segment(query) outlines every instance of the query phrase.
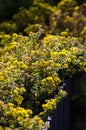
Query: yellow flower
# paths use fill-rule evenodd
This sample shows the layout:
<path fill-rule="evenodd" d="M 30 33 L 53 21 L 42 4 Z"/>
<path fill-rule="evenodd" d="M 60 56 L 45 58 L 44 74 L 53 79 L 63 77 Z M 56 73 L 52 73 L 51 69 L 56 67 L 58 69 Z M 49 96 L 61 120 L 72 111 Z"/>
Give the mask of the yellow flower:
<path fill-rule="evenodd" d="M 0 130 L 4 130 L 4 129 L 0 124 Z"/>
<path fill-rule="evenodd" d="M 7 106 L 10 107 L 14 107 L 14 104 L 12 103 L 8 103 Z"/>
<path fill-rule="evenodd" d="M 44 125 L 43 119 L 42 121 L 41 118 L 38 122 L 40 126 Z"/>
<path fill-rule="evenodd" d="M 79 63 L 81 67 L 83 64 L 82 62 Z"/>
<path fill-rule="evenodd" d="M 82 35 L 86 35 L 86 26 L 85 26 L 82 31 L 81 34 Z"/>
<path fill-rule="evenodd" d="M 61 56 L 66 56 L 68 53 L 69 52 L 65 49 L 64 49 L 60 51 L 59 54 Z"/>
<path fill-rule="evenodd" d="M 55 67 L 60 68 L 61 66 L 61 64 L 60 63 L 56 63 L 55 66 Z"/>
<path fill-rule="evenodd" d="M 4 80 L 4 76 L 1 75 L 0 77 L 0 81 Z"/>
<path fill-rule="evenodd" d="M 67 61 L 70 62 L 71 62 L 71 58 L 67 58 Z"/>
<path fill-rule="evenodd" d="M 15 46 L 16 45 L 8 45 L 10 46 L 5 46 L 4 50 L 5 48 L 5 51 L 9 51 L 13 49 Z"/>
<path fill-rule="evenodd" d="M 61 82 L 60 78 L 56 75 L 54 76 L 53 77 L 54 81 L 57 81 L 59 84 Z"/>
<path fill-rule="evenodd" d="M 43 85 L 46 83 L 46 79 L 44 78 L 41 82 L 42 86 Z"/>
<path fill-rule="evenodd" d="M 46 100 L 47 103 L 42 105 L 43 109 L 47 111 L 50 111 L 56 108 L 57 100 L 55 97 L 54 99 L 48 100 Z"/>
<path fill-rule="evenodd" d="M 18 38 L 18 36 L 15 32 L 13 35 L 14 38 Z"/>
<path fill-rule="evenodd" d="M 13 63 L 14 65 L 18 65 L 19 67 L 19 63 L 18 60 L 14 58 L 13 61 L 14 59 Z"/>
<path fill-rule="evenodd" d="M 39 115 L 42 116 L 46 113 L 43 112 L 40 112 Z"/>
<path fill-rule="evenodd" d="M 86 71 L 86 66 L 84 69 L 85 73 Z"/>
<path fill-rule="evenodd" d="M 61 36 L 68 36 L 68 32 L 64 31 L 66 32 L 61 32 Z"/>
<path fill-rule="evenodd" d="M 81 8 L 79 6 L 75 6 L 74 10 L 77 11 Z"/>
<path fill-rule="evenodd" d="M 68 68 L 68 64 L 65 63 L 64 66 L 66 68 Z"/>
<path fill-rule="evenodd" d="M 16 116 L 17 110 L 18 109 L 14 108 L 10 110 L 12 110 L 12 115 L 15 120 L 16 118 L 17 114 Z"/>
<path fill-rule="evenodd" d="M 70 51 L 72 51 L 73 54 L 75 54 L 79 51 L 77 47 L 72 47 L 71 46 Z"/>
<path fill-rule="evenodd" d="M 59 56 L 57 55 L 60 53 L 56 52 L 51 52 L 51 58 L 54 59 Z"/>
<path fill-rule="evenodd" d="M 10 111 L 6 111 L 5 115 L 8 116 L 10 115 Z"/>
<path fill-rule="evenodd" d="M 14 69 L 14 66 L 12 65 L 10 65 L 10 70 Z"/>
<path fill-rule="evenodd" d="M 48 39 L 51 40 L 49 39 L 53 39 L 57 36 L 53 35 L 47 35 L 44 39 L 44 43 L 48 43 Z"/>
<path fill-rule="evenodd" d="M 14 96 L 14 100 L 18 103 L 18 105 L 22 104 L 23 98 L 22 96 L 18 95 L 15 97 Z"/>
<path fill-rule="evenodd" d="M 17 121 L 19 121 L 23 120 L 23 118 L 20 114 L 17 118 Z"/>
<path fill-rule="evenodd" d="M 21 87 L 20 90 L 22 93 L 27 91 L 26 90 L 24 87 L 23 87 Z"/>
<path fill-rule="evenodd" d="M 18 90 L 15 88 L 13 92 L 14 92 L 15 95 L 18 95 Z"/>
<path fill-rule="evenodd" d="M 21 63 L 21 68 L 23 69 L 27 69 L 29 67 L 23 63 L 22 65 Z"/>
<path fill-rule="evenodd" d="M 8 83 L 10 83 L 11 79 L 10 81 L 10 78 L 5 78 L 5 80 L 4 81 Z"/>

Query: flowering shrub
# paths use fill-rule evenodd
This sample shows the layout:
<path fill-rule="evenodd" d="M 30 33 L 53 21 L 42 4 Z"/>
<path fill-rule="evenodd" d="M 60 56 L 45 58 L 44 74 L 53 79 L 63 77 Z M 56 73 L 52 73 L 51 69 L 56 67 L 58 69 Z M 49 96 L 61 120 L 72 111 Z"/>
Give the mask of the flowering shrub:
<path fill-rule="evenodd" d="M 43 1 L 45 0 L 38 1 L 40 0 L 34 0 L 33 5 L 28 9 L 24 8 L 20 8 L 19 12 L 14 15 L 12 20 L 15 24 L 16 23 L 18 31 L 18 32 L 22 32 L 23 33 L 26 27 L 27 28 L 28 26 L 28 30 L 29 30 L 33 31 L 33 29 L 36 23 L 37 24 L 42 24 L 46 29 L 46 27 L 49 23 L 49 17 L 53 12 L 54 14 L 55 9 L 54 7 L 52 8 L 53 7 L 49 4 L 45 2 Z M 32 30 L 31 29 L 32 26 Z M 19 26 L 20 25 L 22 26 Z"/>
<path fill-rule="evenodd" d="M 81 36 L 82 31 L 85 26 L 86 28 L 86 14 L 85 12 L 86 4 L 84 3 L 79 6 L 77 2 L 78 1 L 72 0 L 68 0 L 70 1 L 64 0 L 60 0 L 62 1 L 57 4 L 57 8 L 55 12 L 50 16 L 50 25 L 51 29 L 50 32 L 55 34 L 59 34 L 63 31 L 67 31 L 70 35 L 75 36 L 79 36 L 77 37 Z M 86 37 L 86 36 L 84 33 L 85 37 Z"/>
<path fill-rule="evenodd" d="M 41 119 L 40 117 L 36 116 L 35 115 L 32 119 L 31 117 L 32 111 L 28 109 L 25 109 L 21 107 L 14 107 L 14 104 L 11 103 L 5 104 L 1 101 L 0 102 L 0 112 L 2 109 L 3 113 L 1 114 L 0 115 L 1 116 L 0 123 L 2 124 L 4 124 L 2 125 L 6 127 L 3 127 L 1 126 L 3 130 L 5 128 L 6 130 L 12 128 L 10 129 L 14 129 L 16 130 L 17 127 L 19 129 L 17 130 L 27 129 L 29 130 L 36 129 L 36 130 L 44 128 L 43 127 L 44 123 Z"/>
<path fill-rule="evenodd" d="M 67 93 L 61 89 L 62 83 L 66 81 L 64 80 L 68 77 L 72 78 L 74 74 L 78 75 L 80 73 L 86 72 L 86 15 L 85 10 L 86 6 L 85 2 L 78 6 L 77 0 L 62 0 L 56 5 L 50 4 L 44 0 L 32 0 L 32 2 L 28 2 L 24 3 L 24 1 L 17 3 L 17 7 L 12 13 L 13 15 L 11 20 L 0 23 L 0 130 L 41 130 L 47 127 L 44 122 L 46 121 L 48 115 L 55 109 L 59 102 L 63 97 L 67 95 Z M 28 36 L 19 35 L 15 33 L 27 35 Z M 9 4 L 15 4 L 13 2 Z M 13 10 L 16 4 L 13 6 Z M 3 6 L 2 6 L 1 10 L 3 10 Z M 3 4 L 1 1 L 1 6 Z M 10 5 L 7 3 L 8 7 Z M 19 10 L 17 8 L 20 7 Z M 74 36 L 80 37 L 78 38 Z M 13 13 L 16 12 L 16 14 Z"/>
<path fill-rule="evenodd" d="M 86 46 L 85 42 L 82 41 L 82 39 L 68 36 L 64 36 L 65 33 L 60 34 L 63 36 L 48 35 L 43 37 L 41 37 L 43 30 L 41 31 L 36 32 L 38 33 L 30 33 L 28 37 L 20 35 L 15 34 L 11 35 L 0 35 L 0 129 L 13 129 L 24 130 L 22 129 L 29 130 L 41 130 L 45 127 L 43 119 L 44 120 L 45 120 L 47 115 L 48 114 L 54 109 L 56 108 L 57 102 L 59 102 L 66 94 L 64 91 L 60 90 L 60 84 L 66 80 L 64 79 L 68 76 L 72 77 L 74 75 L 73 74 L 81 72 L 86 72 Z"/>
<path fill-rule="evenodd" d="M 32 32 L 36 32 L 39 28 L 38 24 L 39 25 L 42 25 L 45 30 L 46 30 L 46 34 L 56 34 L 56 35 L 61 33 L 62 32 L 66 32 L 70 35 L 72 36 L 76 36 L 86 38 L 85 28 L 86 26 L 86 15 L 85 10 L 86 6 L 85 2 L 82 2 L 82 4 L 78 5 L 78 0 L 62 0 L 55 5 L 49 4 L 49 2 L 44 0 L 33 0 L 32 3 L 32 4 L 29 2 L 25 2 L 24 6 L 18 6 L 20 7 L 18 12 L 14 14 L 11 20 L 10 21 L 2 22 L 0 25 L 0 32 L 3 33 L 8 34 L 12 34 L 18 32 L 16 33 L 21 33 L 25 35 L 28 35 L 32 30 Z M 26 5 L 25 4 L 27 3 L 28 8 L 25 8 Z M 22 1 L 21 3 L 18 5 L 22 5 Z"/>

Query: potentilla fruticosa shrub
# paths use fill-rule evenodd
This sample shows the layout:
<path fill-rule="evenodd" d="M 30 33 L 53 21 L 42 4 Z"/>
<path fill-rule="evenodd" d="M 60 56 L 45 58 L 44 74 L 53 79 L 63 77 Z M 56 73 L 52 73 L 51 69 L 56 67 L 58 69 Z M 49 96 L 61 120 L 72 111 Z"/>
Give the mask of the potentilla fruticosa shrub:
<path fill-rule="evenodd" d="M 47 116 L 52 110 L 56 108 L 57 103 L 65 96 L 66 96 L 66 92 L 60 89 L 60 84 L 62 84 L 65 80 L 67 76 L 72 77 L 73 74 L 81 72 L 86 72 L 86 44 L 82 39 L 74 37 L 67 36 L 67 34 L 63 33 L 59 36 L 52 35 L 42 36 L 43 30 L 40 31 L 36 33 L 30 33 L 28 37 L 26 36 L 19 35 L 15 34 L 11 35 L 0 35 L 0 129 L 12 129 L 17 130 L 15 129 L 22 130 L 42 130 L 45 126 L 44 122 Z"/>

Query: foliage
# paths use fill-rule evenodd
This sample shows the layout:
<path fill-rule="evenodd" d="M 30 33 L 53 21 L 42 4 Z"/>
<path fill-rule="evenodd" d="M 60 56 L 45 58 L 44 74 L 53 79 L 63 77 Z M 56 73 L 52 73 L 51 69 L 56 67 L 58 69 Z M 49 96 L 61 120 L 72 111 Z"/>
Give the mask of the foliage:
<path fill-rule="evenodd" d="M 53 6 L 53 9 L 52 6 L 47 3 L 43 3 L 45 2 L 42 0 L 39 2 L 39 0 L 34 0 L 33 7 L 32 5 L 29 9 L 21 8 L 20 8 L 19 12 L 13 16 L 13 22 L 15 22 L 16 23 L 18 28 L 18 32 L 21 32 L 19 31 L 23 32 L 24 30 L 28 25 L 29 24 L 33 25 L 34 28 L 34 24 L 41 24 L 45 26 L 46 24 L 47 26 L 49 22 L 49 18 L 50 14 L 52 14 L 54 11 L 55 10 Z M 22 26 L 19 26 L 20 25 Z"/>
<path fill-rule="evenodd" d="M 12 10 L 12 6 L 9 5 L 14 5 L 12 14 L 8 17 L 12 17 L 12 19 L 4 21 L 0 24 L 0 130 L 6 129 L 7 130 L 41 130 L 47 127 L 44 122 L 51 111 L 55 109 L 58 103 L 63 97 L 67 95 L 67 93 L 61 89 L 61 86 L 67 77 L 71 78 L 76 74 L 82 73 L 86 72 L 86 15 L 85 11 L 86 5 L 85 3 L 78 5 L 77 1 L 73 0 L 62 0 L 56 5 L 50 4 L 50 2 L 45 2 L 45 0 L 33 0 L 32 2 L 28 1 L 27 2 L 18 0 L 16 4 L 16 9 L 14 4 L 15 2 L 14 0 L 7 3 L 1 1 L 0 7 L 1 6 L 0 10 L 3 10 L 3 16 L 8 16 L 10 10 Z M 6 12 L 7 7 L 10 9 Z"/>
<path fill-rule="evenodd" d="M 7 22 L 7 24 L 11 24 L 12 22 L 13 26 L 15 23 L 16 28 L 9 32 L 7 28 L 4 28 L 4 33 L 12 33 L 12 31 L 16 32 L 20 34 L 21 33 L 25 35 L 27 35 L 31 31 L 33 32 L 35 27 L 37 24 L 41 24 L 46 30 L 46 33 L 49 34 L 55 34 L 55 35 L 59 34 L 63 31 L 67 31 L 69 34 L 69 35 L 81 37 L 86 37 L 86 36 L 85 32 L 84 34 L 82 33 L 84 29 L 86 26 L 86 12 L 85 14 L 86 3 L 82 3 L 81 5 L 78 5 L 77 1 L 73 0 L 62 0 L 55 5 L 50 4 L 47 0 L 45 3 L 45 0 L 35 0 L 31 3 L 26 2 L 28 6 L 27 8 L 25 4 L 24 1 L 22 1 L 17 12 L 13 15 L 11 20 Z M 1 27 L 5 26 L 5 23 L 1 23 Z M 2 31 L 2 27 L 0 30 Z M 25 6 L 23 6 L 24 4 Z M 4 12 L 6 12 L 5 10 Z"/>
<path fill-rule="evenodd" d="M 15 23 L 8 22 L 4 22 L 0 24 L 0 33 L 2 34 L 6 33 L 4 34 L 11 34 L 15 32 L 16 32 L 17 28 Z"/>
<path fill-rule="evenodd" d="M 0 115 L 1 119 L 0 120 L 0 124 L 6 128 L 7 127 L 11 129 L 16 129 L 20 130 L 25 129 L 35 129 L 39 130 L 43 129 L 44 125 L 43 119 L 44 120 L 45 120 L 47 115 L 54 109 L 56 108 L 57 102 L 59 102 L 66 94 L 64 91 L 60 90 L 60 84 L 66 80 L 64 79 L 68 76 L 72 77 L 75 73 L 84 72 L 86 71 L 86 44 L 80 39 L 73 37 L 67 36 L 66 32 L 64 32 L 60 35 L 62 35 L 66 34 L 66 36 L 62 36 L 48 35 L 43 38 L 41 36 L 43 32 L 43 28 L 42 31 L 38 31 L 37 33 L 30 33 L 28 37 L 20 35 L 15 34 L 11 35 L 0 35 L 0 105 Z M 33 110 L 33 115 L 32 113 Z"/>
<path fill-rule="evenodd" d="M 51 33 L 58 34 L 62 32 L 63 31 L 67 31 L 70 35 L 75 36 L 79 36 L 77 37 L 81 36 L 81 33 L 84 27 L 86 27 L 86 14 L 85 12 L 86 4 L 82 4 L 81 6 L 77 6 L 79 5 L 73 0 L 68 0 L 70 1 L 64 0 L 62 0 L 59 4 L 58 2 L 57 9 L 52 15 L 51 14 L 50 21 Z M 86 35 L 85 36 L 86 38 Z"/>

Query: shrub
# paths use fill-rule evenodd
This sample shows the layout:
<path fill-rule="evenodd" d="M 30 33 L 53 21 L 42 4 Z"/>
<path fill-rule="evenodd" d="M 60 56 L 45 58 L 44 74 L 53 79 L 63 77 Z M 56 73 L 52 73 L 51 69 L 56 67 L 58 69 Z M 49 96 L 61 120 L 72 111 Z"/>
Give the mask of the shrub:
<path fill-rule="evenodd" d="M 83 30 L 86 26 L 86 15 L 85 11 L 86 5 L 85 3 L 83 3 L 79 5 L 78 4 L 76 0 L 62 0 L 55 5 L 50 4 L 48 1 L 42 0 L 34 0 L 31 4 L 27 2 L 28 7 L 27 9 L 26 5 L 24 6 L 23 6 L 24 4 L 24 0 L 23 2 L 22 0 L 23 4 L 20 4 L 19 8 L 18 12 L 14 14 L 11 20 L 11 21 L 8 22 L 9 24 L 12 23 L 16 25 L 17 31 L 16 31 L 17 33 L 27 35 L 27 30 L 29 34 L 30 30 L 31 31 L 33 32 L 36 28 L 37 23 L 38 24 L 43 26 L 46 31 L 46 34 L 53 34 L 57 35 L 64 31 L 67 31 L 69 35 L 74 36 L 81 37 L 85 38 L 86 36 L 82 35 Z M 9 30 L 5 27 L 3 31 L 7 33 L 9 33 L 10 32 L 4 30 Z M 0 24 L 3 25 L 4 23 Z M 13 32 L 13 27 L 12 30 Z M 15 28 L 14 31 L 15 33 Z"/>
<path fill-rule="evenodd" d="M 67 31 L 69 34 L 70 35 L 79 37 L 80 36 L 84 37 L 81 34 L 81 33 L 83 29 L 86 25 L 86 17 L 85 10 L 86 4 L 82 4 L 81 6 L 77 6 L 79 5 L 73 0 L 68 0 L 70 1 L 64 0 L 63 0 L 59 3 L 58 3 L 56 11 L 51 15 L 50 20 L 50 28 L 51 28 L 50 32 L 54 34 L 59 34 L 63 31 Z"/>
<path fill-rule="evenodd" d="M 15 23 L 5 22 L 4 22 L 0 24 L 0 33 L 7 34 L 11 34 L 15 32 L 16 32 L 17 28 Z"/>
<path fill-rule="evenodd" d="M 1 116 L 0 123 L 3 126 L 0 126 L 3 130 L 3 127 L 12 129 L 16 129 L 16 128 L 20 130 L 30 128 L 28 129 L 33 129 L 42 130 L 44 126 L 44 124 L 43 120 L 45 120 L 47 115 L 54 109 L 56 108 L 56 102 L 59 102 L 66 94 L 64 91 L 60 90 L 60 84 L 62 84 L 65 80 L 67 76 L 71 77 L 76 73 L 82 72 L 86 72 L 86 62 L 85 58 L 86 54 L 86 47 L 82 40 L 74 37 L 66 36 L 62 36 L 48 35 L 43 37 L 39 37 L 41 36 L 41 32 L 40 31 L 36 33 L 30 33 L 28 37 L 20 35 L 14 34 L 12 36 L 8 35 L 0 35 L 0 69 L 0 118 Z"/>

